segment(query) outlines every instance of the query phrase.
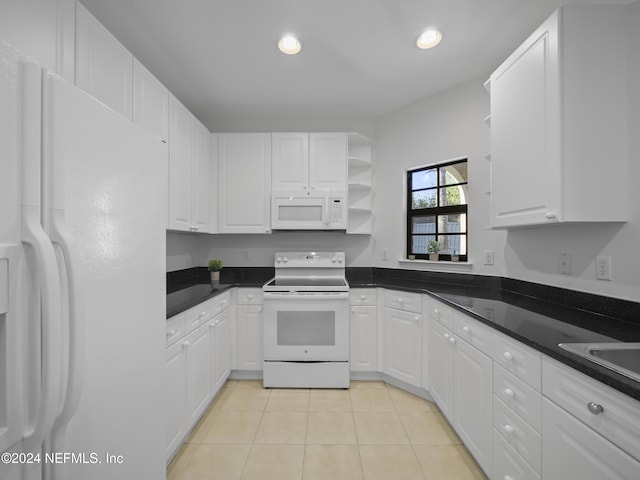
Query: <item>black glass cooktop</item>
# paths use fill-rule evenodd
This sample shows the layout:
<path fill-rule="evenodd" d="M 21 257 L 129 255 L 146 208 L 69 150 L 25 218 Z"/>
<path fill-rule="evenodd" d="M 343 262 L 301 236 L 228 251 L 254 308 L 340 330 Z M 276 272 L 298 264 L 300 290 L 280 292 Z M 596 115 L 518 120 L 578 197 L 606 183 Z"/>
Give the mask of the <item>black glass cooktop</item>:
<path fill-rule="evenodd" d="M 265 285 L 267 287 L 346 287 L 346 280 L 339 278 L 325 278 L 310 277 L 306 278 L 281 278 L 279 279 L 275 278 Z"/>

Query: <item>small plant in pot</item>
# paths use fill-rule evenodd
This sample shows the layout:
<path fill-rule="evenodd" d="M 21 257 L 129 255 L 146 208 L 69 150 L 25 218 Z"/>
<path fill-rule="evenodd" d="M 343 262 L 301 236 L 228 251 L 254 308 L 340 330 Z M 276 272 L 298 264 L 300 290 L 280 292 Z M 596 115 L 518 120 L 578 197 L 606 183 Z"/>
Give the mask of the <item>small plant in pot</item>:
<path fill-rule="evenodd" d="M 441 245 L 439 241 L 433 240 L 429 240 L 428 242 L 427 249 L 429 256 L 429 260 L 432 261 L 438 261 L 439 257 L 439 253 L 441 249 Z"/>
<path fill-rule="evenodd" d="M 453 249 L 452 252 L 451 257 L 451 261 L 454 262 L 458 262 L 459 260 L 459 256 L 456 249 Z"/>
<path fill-rule="evenodd" d="M 222 268 L 223 264 L 222 260 L 218 259 L 213 259 L 208 261 L 208 268 L 210 273 L 210 277 L 211 287 L 218 287 L 220 279 L 220 271 Z"/>

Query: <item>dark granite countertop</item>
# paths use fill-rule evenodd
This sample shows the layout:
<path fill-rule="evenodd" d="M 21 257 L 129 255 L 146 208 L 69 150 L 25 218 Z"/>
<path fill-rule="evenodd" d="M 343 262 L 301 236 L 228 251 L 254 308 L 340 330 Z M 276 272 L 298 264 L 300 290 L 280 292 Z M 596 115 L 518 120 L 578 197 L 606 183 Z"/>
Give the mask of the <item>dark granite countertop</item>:
<path fill-rule="evenodd" d="M 347 278 L 352 288 L 385 288 L 427 294 L 473 317 L 479 321 L 635 399 L 640 401 L 640 383 L 559 348 L 558 343 L 583 342 L 640 342 L 640 304 L 502 278 L 452 274 L 434 274 L 402 270 L 358 268 L 347 270 Z M 184 288 L 167 295 L 167 318 L 198 304 L 232 287 L 260 287 L 271 278 L 269 269 L 256 269 L 255 274 L 245 272 L 234 276 L 233 281 L 212 290 L 207 283 L 194 281 Z"/>

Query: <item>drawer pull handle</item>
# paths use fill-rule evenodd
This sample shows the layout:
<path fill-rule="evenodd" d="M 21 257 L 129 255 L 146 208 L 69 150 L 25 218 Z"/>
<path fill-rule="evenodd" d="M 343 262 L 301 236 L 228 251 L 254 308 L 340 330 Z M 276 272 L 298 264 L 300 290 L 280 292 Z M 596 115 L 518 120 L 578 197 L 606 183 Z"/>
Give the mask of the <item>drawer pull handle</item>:
<path fill-rule="evenodd" d="M 439 311 L 436 307 L 433 311 L 434 315 L 437 315 L 435 316 L 439 315 L 440 312 Z"/>
<path fill-rule="evenodd" d="M 506 388 L 505 390 L 504 388 L 504 393 L 507 397 L 512 398 L 516 397 L 515 396 L 515 392 L 512 390 L 508 388 Z"/>
<path fill-rule="evenodd" d="M 360 301 L 361 299 L 362 301 L 366 300 L 366 296 L 365 295 L 361 295 L 360 297 Z"/>
<path fill-rule="evenodd" d="M 470 328 L 468 326 L 464 326 L 462 329 L 464 333 L 468 333 L 470 332 Z"/>
<path fill-rule="evenodd" d="M 598 415 L 604 412 L 604 410 L 603 406 L 594 402 L 589 402 L 587 405 L 588 409 L 592 414 L 597 415 Z"/>
<path fill-rule="evenodd" d="M 512 477 L 509 475 L 505 475 L 504 478 L 504 480 L 514 480 L 513 477 Z"/>
<path fill-rule="evenodd" d="M 354 313 L 356 312 L 356 309 L 352 307 L 351 312 Z"/>
<path fill-rule="evenodd" d="M 258 308 L 258 312 L 262 312 L 263 308 L 261 306 Z"/>
<path fill-rule="evenodd" d="M 168 337 L 172 337 L 173 336 L 177 333 L 176 330 L 170 330 L 166 332 L 166 336 Z"/>
<path fill-rule="evenodd" d="M 513 359 L 513 355 L 509 352 L 507 351 L 503 353 L 503 358 L 508 361 L 514 360 Z"/>
<path fill-rule="evenodd" d="M 511 435 L 514 434 L 515 430 L 514 427 L 508 424 L 505 424 L 503 427 L 503 428 L 506 433 Z"/>
<path fill-rule="evenodd" d="M 401 304 L 403 303 L 403 299 L 402 298 L 398 298 L 397 301 L 397 302 Z"/>
<path fill-rule="evenodd" d="M 457 341 L 456 340 L 453 336 L 451 336 L 448 341 L 449 341 L 449 343 L 453 344 Z"/>
<path fill-rule="evenodd" d="M 449 339 L 450 338 L 450 334 L 448 333 L 446 333 L 443 335 L 445 339 Z"/>

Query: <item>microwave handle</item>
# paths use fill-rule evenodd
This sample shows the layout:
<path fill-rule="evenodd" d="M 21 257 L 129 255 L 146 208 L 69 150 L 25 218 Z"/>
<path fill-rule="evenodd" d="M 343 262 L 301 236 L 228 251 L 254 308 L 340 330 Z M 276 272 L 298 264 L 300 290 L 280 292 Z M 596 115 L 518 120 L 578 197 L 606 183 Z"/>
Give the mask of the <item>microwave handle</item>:
<path fill-rule="evenodd" d="M 324 225 L 328 227 L 330 223 L 331 216 L 330 209 L 330 200 L 329 196 L 325 196 L 325 200 L 324 217 Z"/>

